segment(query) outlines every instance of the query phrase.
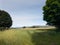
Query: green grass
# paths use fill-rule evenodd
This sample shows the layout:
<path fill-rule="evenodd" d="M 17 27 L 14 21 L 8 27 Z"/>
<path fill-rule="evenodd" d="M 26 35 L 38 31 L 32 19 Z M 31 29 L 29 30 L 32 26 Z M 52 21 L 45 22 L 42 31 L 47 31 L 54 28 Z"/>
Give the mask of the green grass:
<path fill-rule="evenodd" d="M 0 45 L 60 45 L 60 32 L 57 33 L 52 31 L 51 32 L 47 31 L 49 32 L 46 31 L 33 29 L 9 29 L 11 30 L 0 31 Z"/>

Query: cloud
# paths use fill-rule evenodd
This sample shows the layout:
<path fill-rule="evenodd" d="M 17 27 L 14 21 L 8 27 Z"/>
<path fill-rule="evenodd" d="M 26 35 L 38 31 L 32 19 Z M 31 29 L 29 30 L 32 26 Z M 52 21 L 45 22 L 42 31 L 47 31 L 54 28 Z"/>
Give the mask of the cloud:
<path fill-rule="evenodd" d="M 44 22 L 42 18 L 44 17 L 42 16 L 42 14 L 43 16 L 42 11 L 43 13 L 42 8 L 45 4 L 45 1 L 47 0 L 0 0 L 0 9 L 7 11 L 11 16 L 13 20 L 13 27 L 17 27 L 27 25 L 45 25 L 47 23 L 45 22 Z"/>
<path fill-rule="evenodd" d="M 39 18 L 41 17 L 36 16 L 38 17 L 34 16 L 32 17 L 28 16 L 24 16 L 20 17 L 22 16 L 18 17 L 19 16 L 13 18 L 13 26 L 11 27 L 18 27 L 27 26 L 40 25 L 45 25 L 47 23 L 43 21 Z"/>
<path fill-rule="evenodd" d="M 12 15 L 13 22 L 13 26 L 11 27 L 15 27 L 16 26 L 17 27 L 26 26 L 39 25 L 45 25 L 47 23 L 42 20 L 42 15 L 40 16 L 41 15 L 31 14 L 21 13 L 21 16 L 19 13 L 16 15 Z M 17 15 L 18 15 L 18 16 L 17 17 Z"/>
<path fill-rule="evenodd" d="M 1 7 L 0 8 L 6 10 L 15 10 L 19 9 L 17 10 L 22 9 L 32 7 L 36 6 L 34 7 L 40 6 L 41 7 L 45 4 L 45 0 L 0 0 L 0 3 Z M 43 2 L 43 3 L 42 4 L 42 2 Z"/>
<path fill-rule="evenodd" d="M 12 18 L 15 20 L 19 20 L 17 21 L 21 20 L 23 21 L 26 20 L 31 20 L 36 19 L 40 19 L 40 17 L 38 16 L 16 16 Z"/>
<path fill-rule="evenodd" d="M 30 5 L 37 4 L 41 4 L 41 3 L 45 1 L 43 0 L 1 0 L 2 4 L 4 4 L 9 5 L 7 4 L 11 5 L 13 4 L 24 5 Z"/>

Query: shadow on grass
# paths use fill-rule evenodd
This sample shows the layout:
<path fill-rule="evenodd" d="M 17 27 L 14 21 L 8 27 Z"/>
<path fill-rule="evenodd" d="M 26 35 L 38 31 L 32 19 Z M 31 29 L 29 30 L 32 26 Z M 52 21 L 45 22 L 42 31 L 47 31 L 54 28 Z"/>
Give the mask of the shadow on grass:
<path fill-rule="evenodd" d="M 35 45 L 60 45 L 60 32 L 56 32 L 54 29 L 54 31 L 42 32 L 36 32 L 32 34 L 32 41 L 34 44 Z"/>

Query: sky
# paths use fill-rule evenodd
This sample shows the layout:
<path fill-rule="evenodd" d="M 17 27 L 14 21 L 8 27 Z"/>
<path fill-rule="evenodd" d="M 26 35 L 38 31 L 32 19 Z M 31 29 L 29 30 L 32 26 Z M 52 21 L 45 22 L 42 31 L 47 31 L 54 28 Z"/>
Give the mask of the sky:
<path fill-rule="evenodd" d="M 4 10 L 9 13 L 12 18 L 13 22 L 13 23 L 12 27 L 16 27 L 29 26 L 38 25 L 42 26 L 46 25 L 46 23 L 43 19 L 43 6 L 45 5 L 45 1 L 47 0 L 0 0 L 0 10 Z"/>

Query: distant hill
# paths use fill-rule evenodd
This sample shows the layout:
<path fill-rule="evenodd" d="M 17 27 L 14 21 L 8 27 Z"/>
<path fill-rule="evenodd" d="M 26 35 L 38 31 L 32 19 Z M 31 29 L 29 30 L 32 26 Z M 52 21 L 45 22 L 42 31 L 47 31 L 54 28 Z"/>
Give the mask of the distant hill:
<path fill-rule="evenodd" d="M 55 29 L 57 27 L 51 26 L 33 26 L 27 27 L 29 26 L 25 26 L 21 28 L 33 28 L 44 29 Z"/>
<path fill-rule="evenodd" d="M 53 26 L 24 26 L 22 27 L 12 27 L 12 29 L 24 28 L 33 28 L 44 29 L 55 29 L 55 27 Z"/>

